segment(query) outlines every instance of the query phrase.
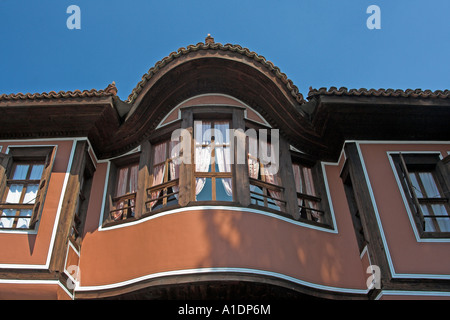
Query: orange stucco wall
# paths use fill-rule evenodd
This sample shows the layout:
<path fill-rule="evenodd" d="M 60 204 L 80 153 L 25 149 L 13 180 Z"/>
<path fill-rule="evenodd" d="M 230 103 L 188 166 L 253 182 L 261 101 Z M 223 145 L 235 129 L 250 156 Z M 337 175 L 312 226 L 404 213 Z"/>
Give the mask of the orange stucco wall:
<path fill-rule="evenodd" d="M 450 144 L 365 144 L 361 143 L 360 148 L 372 189 L 388 248 L 395 272 L 399 274 L 407 274 L 416 275 L 425 274 L 450 275 L 450 242 L 441 241 L 431 242 L 422 241 L 418 242 L 414 234 L 414 227 L 409 219 L 405 204 L 402 199 L 400 188 L 396 181 L 394 170 L 390 165 L 388 152 L 401 152 L 422 151 L 440 152 L 443 157 L 447 156 L 450 149 Z"/>
<path fill-rule="evenodd" d="M 105 163 L 99 163 L 93 183 L 93 191 L 86 225 L 85 236 L 80 253 L 81 287 L 114 284 L 162 272 L 202 268 L 245 268 L 273 272 L 298 279 L 309 283 L 341 288 L 365 290 L 367 275 L 364 273 L 342 184 L 339 176 L 343 161 L 338 165 L 327 165 L 326 170 L 336 218 L 338 233 L 328 232 L 298 225 L 259 213 L 235 211 L 220 209 L 203 209 L 187 210 L 170 214 L 161 214 L 134 224 L 125 224 L 117 228 L 98 229 L 101 207 L 101 198 L 93 194 L 103 192 L 103 186 L 107 172 Z"/>
<path fill-rule="evenodd" d="M 22 141 L 0 142 L 1 152 L 6 152 L 8 146 L 26 145 L 31 146 L 57 145 L 57 149 L 54 163 L 41 217 L 38 225 L 37 234 L 29 233 L 0 231 L 0 264 L 39 265 L 45 265 L 47 260 L 52 235 L 59 202 L 63 188 L 64 181 L 70 158 L 73 141 L 59 140 L 57 141 Z"/>

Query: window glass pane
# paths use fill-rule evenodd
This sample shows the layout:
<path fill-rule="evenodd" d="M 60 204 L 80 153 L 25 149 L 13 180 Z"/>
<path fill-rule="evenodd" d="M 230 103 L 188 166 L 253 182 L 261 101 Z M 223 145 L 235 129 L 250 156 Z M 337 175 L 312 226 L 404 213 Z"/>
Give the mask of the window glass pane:
<path fill-rule="evenodd" d="M 409 175 L 412 185 L 413 188 L 415 193 L 418 198 L 426 197 L 426 196 L 422 194 L 422 192 L 420 188 L 419 182 L 417 180 L 415 173 L 409 173 Z"/>
<path fill-rule="evenodd" d="M 130 178 L 129 189 L 127 190 L 129 193 L 133 193 L 137 191 L 138 175 L 139 165 L 137 164 L 130 168 Z"/>
<path fill-rule="evenodd" d="M 270 198 L 266 198 L 268 199 L 268 207 L 275 210 L 281 211 L 281 210 L 280 206 L 276 205 L 280 202 L 275 201 Z"/>
<path fill-rule="evenodd" d="M 428 232 L 432 232 L 436 231 L 433 221 L 433 218 L 428 217 L 424 217 L 424 221 L 425 227 L 424 231 Z M 424 216 L 430 215 L 427 205 L 421 205 L 422 212 Z"/>
<path fill-rule="evenodd" d="M 153 182 L 152 186 L 155 186 L 163 183 L 165 172 L 165 165 L 164 163 L 156 166 L 154 166 L 153 173 Z"/>
<path fill-rule="evenodd" d="M 0 227 L 5 228 L 12 228 L 14 220 L 14 218 L 1 218 L 0 221 Z M 16 214 L 16 210 L 10 209 L 4 209 L 2 213 L 2 216 L 15 216 Z"/>
<path fill-rule="evenodd" d="M 444 205 L 442 204 L 433 204 L 431 205 L 434 215 L 439 216 L 444 216 L 447 218 L 436 218 L 437 223 L 441 232 L 450 232 L 450 217 L 448 217 L 448 213 Z"/>
<path fill-rule="evenodd" d="M 173 180 L 179 178 L 179 163 L 181 162 L 179 148 L 178 146 L 179 142 L 177 141 L 170 141 L 169 143 L 170 151 L 170 155 L 169 155 L 172 160 L 169 163 L 169 180 Z"/>
<path fill-rule="evenodd" d="M 118 174 L 118 180 L 116 190 L 116 196 L 121 196 L 126 194 L 127 190 L 128 172 L 128 168 L 120 168 Z"/>
<path fill-rule="evenodd" d="M 258 179 L 259 171 L 259 163 L 256 158 L 253 158 L 249 153 L 248 162 L 249 177 L 254 179 Z"/>
<path fill-rule="evenodd" d="M 295 183 L 296 187 L 296 191 L 300 193 L 303 193 L 302 183 L 300 170 L 300 166 L 297 164 L 293 164 L 292 166 L 293 170 Z"/>
<path fill-rule="evenodd" d="M 304 167 L 302 168 L 305 184 L 306 194 L 310 195 L 315 196 L 315 191 L 311 168 Z"/>
<path fill-rule="evenodd" d="M 25 180 L 26 178 L 29 166 L 30 165 L 17 165 L 14 172 L 13 179 L 16 180 Z"/>
<path fill-rule="evenodd" d="M 31 173 L 29 179 L 32 180 L 39 180 L 41 179 L 44 168 L 44 165 L 42 164 L 38 165 L 33 165 L 32 168 Z"/>
<path fill-rule="evenodd" d="M 229 122 L 227 121 L 218 121 L 214 122 L 214 128 L 216 129 L 215 134 L 215 142 L 221 144 L 229 144 Z"/>
<path fill-rule="evenodd" d="M 219 201 L 231 201 L 233 200 L 232 195 L 232 182 L 231 178 L 219 178 L 217 179 L 216 180 L 216 200 Z"/>
<path fill-rule="evenodd" d="M 195 156 L 195 168 L 196 172 L 210 172 L 211 170 L 210 161 L 211 163 L 211 149 L 209 146 L 205 147 L 198 146 L 196 147 Z"/>
<path fill-rule="evenodd" d="M 166 160 L 167 152 L 166 147 L 167 149 L 167 142 L 163 142 L 163 143 L 158 144 L 153 147 L 153 165 L 156 165 L 161 163 L 165 161 Z"/>
<path fill-rule="evenodd" d="M 21 194 L 23 189 L 23 185 L 16 184 L 12 184 L 9 189 L 9 191 L 6 199 L 6 203 L 19 203 L 20 201 Z"/>
<path fill-rule="evenodd" d="M 35 202 L 36 197 L 39 185 L 35 184 L 37 185 L 29 185 L 27 186 L 25 195 L 23 201 L 24 204 L 34 204 Z"/>
<path fill-rule="evenodd" d="M 230 147 L 218 147 L 215 149 L 216 165 L 216 172 L 231 172 L 231 152 Z"/>
<path fill-rule="evenodd" d="M 27 228 L 29 227 L 30 219 L 23 218 L 19 218 L 17 224 L 17 228 Z M 31 217 L 32 210 L 30 209 L 23 209 L 21 210 L 20 211 L 20 216 L 23 217 Z"/>
<path fill-rule="evenodd" d="M 208 201 L 212 200 L 212 185 L 211 178 L 196 178 L 196 201 Z"/>
<path fill-rule="evenodd" d="M 250 185 L 251 197 L 251 203 L 254 204 L 264 206 L 264 197 L 262 196 L 263 192 L 263 190 L 259 187 L 254 185 Z"/>
<path fill-rule="evenodd" d="M 211 142 L 211 132 L 212 134 L 211 126 L 211 122 L 207 121 L 200 121 L 196 120 L 194 124 L 195 128 L 194 129 L 195 131 L 194 136 L 196 144 L 197 145 L 206 144 L 210 144 Z"/>
<path fill-rule="evenodd" d="M 419 176 L 423 185 L 425 189 L 426 196 L 424 197 L 431 198 L 439 198 L 440 194 L 438 188 L 431 172 L 419 172 Z"/>

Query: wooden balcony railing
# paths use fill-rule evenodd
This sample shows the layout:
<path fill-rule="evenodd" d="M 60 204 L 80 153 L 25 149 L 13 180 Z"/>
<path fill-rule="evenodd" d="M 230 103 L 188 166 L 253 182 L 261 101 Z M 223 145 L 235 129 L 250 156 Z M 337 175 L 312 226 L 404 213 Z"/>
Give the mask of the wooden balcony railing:
<path fill-rule="evenodd" d="M 297 192 L 298 205 L 299 209 L 300 217 L 309 221 L 322 222 L 323 220 L 324 211 L 319 209 L 320 208 L 319 204 L 321 200 L 321 198 L 306 194 Z"/>
<path fill-rule="evenodd" d="M 284 188 L 280 186 L 252 178 L 249 178 L 250 186 L 254 186 L 255 188 L 251 187 L 250 192 L 251 203 L 268 208 L 284 212 L 286 205 L 286 201 L 282 199 Z M 272 195 L 277 193 L 277 196 Z"/>
<path fill-rule="evenodd" d="M 178 189 L 179 179 L 175 179 L 164 183 L 151 187 L 147 189 L 147 199 L 148 199 L 145 203 L 146 208 L 147 212 L 154 211 L 161 208 L 178 203 L 178 193 L 179 193 Z"/>
<path fill-rule="evenodd" d="M 134 216 L 136 200 L 136 193 L 132 193 L 113 198 L 113 208 L 110 212 L 110 216 L 113 221 L 125 220 Z"/>

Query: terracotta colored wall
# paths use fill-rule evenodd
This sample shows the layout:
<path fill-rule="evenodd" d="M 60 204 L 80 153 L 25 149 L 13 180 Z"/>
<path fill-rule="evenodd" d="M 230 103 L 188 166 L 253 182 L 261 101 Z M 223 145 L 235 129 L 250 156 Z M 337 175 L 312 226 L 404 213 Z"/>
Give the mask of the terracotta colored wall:
<path fill-rule="evenodd" d="M 117 283 L 161 272 L 200 268 L 247 268 L 275 272 L 315 284 L 344 288 L 365 289 L 366 275 L 363 270 L 342 183 L 339 176 L 342 162 L 338 165 L 325 166 L 337 222 L 338 234 L 327 232 L 293 224 L 276 218 L 256 213 L 216 209 L 210 210 L 193 210 L 158 216 L 133 224 L 126 224 L 121 227 L 98 230 L 98 222 L 100 218 L 102 186 L 105 180 L 106 164 L 100 163 L 95 174 L 91 199 L 84 238 L 80 254 L 81 286 L 97 286 Z"/>
<path fill-rule="evenodd" d="M 57 150 L 46 197 L 39 225 L 37 234 L 28 234 L 24 233 L 0 231 L 0 264 L 30 264 L 45 265 L 47 258 L 52 234 L 65 176 L 72 148 L 73 141 L 29 141 L 25 142 L 19 141 L 13 141 L 9 142 L 0 142 L 0 146 L 2 146 L 2 152 L 6 152 L 8 145 L 12 146 L 19 145 L 57 145 Z"/>
<path fill-rule="evenodd" d="M 72 300 L 65 290 L 61 288 L 58 284 L 54 283 L 43 284 L 21 283 L 12 283 L 10 284 L 0 283 L 0 300 Z"/>
<path fill-rule="evenodd" d="M 361 150 L 368 174 L 382 225 L 395 272 L 399 274 L 429 274 L 450 275 L 450 243 L 444 241 L 440 242 L 418 242 L 413 232 L 413 226 L 410 221 L 397 183 L 395 179 L 394 171 L 389 162 L 388 152 L 403 151 L 434 151 L 441 152 L 442 156 L 449 155 L 450 145 L 440 144 L 420 144 L 416 145 L 410 144 L 361 144 Z"/>

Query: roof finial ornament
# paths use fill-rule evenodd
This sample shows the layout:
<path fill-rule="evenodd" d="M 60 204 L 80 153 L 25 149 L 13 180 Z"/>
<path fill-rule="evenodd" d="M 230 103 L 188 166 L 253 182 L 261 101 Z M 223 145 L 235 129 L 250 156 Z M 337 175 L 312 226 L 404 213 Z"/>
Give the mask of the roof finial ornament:
<path fill-rule="evenodd" d="M 214 38 L 210 36 L 212 35 L 210 34 L 209 33 L 205 39 L 205 43 L 208 44 L 214 44 L 215 42 L 214 43 Z"/>

